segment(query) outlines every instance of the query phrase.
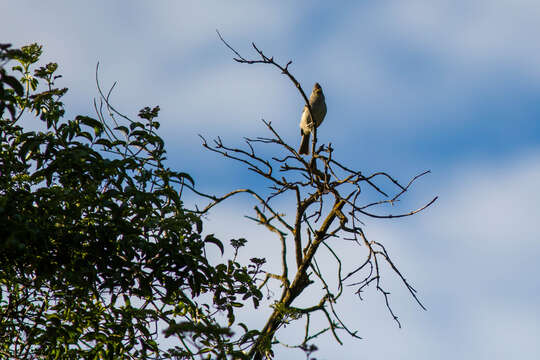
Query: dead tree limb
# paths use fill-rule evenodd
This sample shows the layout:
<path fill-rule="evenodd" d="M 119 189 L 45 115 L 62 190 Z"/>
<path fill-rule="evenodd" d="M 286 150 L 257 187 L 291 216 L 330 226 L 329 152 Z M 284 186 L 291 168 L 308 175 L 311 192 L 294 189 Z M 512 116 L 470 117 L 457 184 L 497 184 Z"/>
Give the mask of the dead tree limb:
<path fill-rule="evenodd" d="M 270 137 L 245 138 L 246 149 L 225 145 L 220 137 L 211 144 L 201 135 L 203 147 L 224 157 L 241 163 L 250 170 L 268 181 L 271 194 L 265 197 L 248 188 L 235 190 L 219 197 L 204 194 L 190 185 L 184 185 L 210 202 L 196 212 L 203 214 L 230 197 L 242 193 L 247 193 L 253 196 L 259 204 L 255 209 L 256 216 L 251 218 L 279 237 L 282 247 L 282 275 L 267 274 L 261 286 L 271 279 L 279 280 L 282 286 L 281 295 L 275 299 L 274 310 L 256 337 L 245 347 L 248 359 L 260 359 L 271 356 L 271 345 L 276 342 L 275 332 L 291 317 L 307 319 L 305 340 L 296 347 L 306 347 L 308 342 L 328 331 L 341 343 L 338 333 L 344 331 L 351 336 L 359 338 L 356 331 L 350 330 L 334 309 L 334 305 L 342 295 L 345 286 L 354 286 L 359 297 L 364 289 L 371 285 L 382 295 L 389 312 L 397 324 L 401 325 L 390 304 L 389 292 L 382 285 L 381 267 L 386 266 L 395 273 L 421 308 L 426 309 L 417 296 L 416 291 L 394 263 L 382 243 L 368 240 L 365 234 L 362 218 L 394 218 L 411 216 L 428 208 L 436 201 L 435 197 L 416 209 L 400 213 L 381 214 L 379 208 L 400 201 L 414 183 L 430 171 L 424 171 L 415 176 L 404 185 L 386 172 L 376 172 L 368 175 L 343 164 L 333 156 L 334 147 L 330 144 L 323 144 L 316 148 L 316 136 L 313 142 L 311 160 L 304 159 L 293 147 L 286 143 L 269 121 L 262 121 L 270 133 Z M 218 31 L 219 38 L 235 55 L 234 61 L 245 64 L 267 64 L 275 67 L 287 76 L 300 93 L 310 112 L 308 99 L 300 84 L 289 70 L 292 60 L 282 65 L 266 55 L 253 42 L 252 46 L 259 58 L 247 59 L 227 43 Z M 322 244 L 336 258 L 338 277 L 335 285 L 328 279 L 315 259 Z M 340 240 L 358 243 L 359 258 L 364 259 L 360 265 L 344 264 L 335 250 Z M 305 308 L 293 307 L 293 302 L 314 282 L 321 284 L 325 294 L 318 302 Z M 290 193 L 295 200 L 295 216 L 287 216 L 273 207 L 274 200 Z M 312 333 L 309 318 L 315 312 L 321 312 L 328 321 L 328 327 Z M 269 158 L 258 155 L 257 147 L 273 145 L 286 154 Z M 286 254 L 288 244 L 294 248 L 296 267 L 290 279 Z M 366 187 L 373 189 L 383 199 L 363 203 L 361 194 Z M 342 272 L 345 267 L 351 268 L 343 277 Z M 333 285 L 338 291 L 332 291 Z"/>

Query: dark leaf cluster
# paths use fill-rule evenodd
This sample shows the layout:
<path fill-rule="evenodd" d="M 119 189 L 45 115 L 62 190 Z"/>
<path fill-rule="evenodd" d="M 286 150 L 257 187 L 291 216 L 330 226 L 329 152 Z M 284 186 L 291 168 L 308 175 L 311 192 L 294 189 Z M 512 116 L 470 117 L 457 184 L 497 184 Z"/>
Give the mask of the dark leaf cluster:
<path fill-rule="evenodd" d="M 114 110 L 104 94 L 96 105 L 97 117 L 80 116 L 67 120 L 62 99 L 67 90 L 55 87 L 57 64 L 53 63 L 31 70 L 43 51 L 40 46 L 33 44 L 14 51 L 8 45 L 0 45 L 0 97 L 0 358 L 154 358 L 173 357 L 176 352 L 195 354 L 202 350 L 182 342 L 172 352 L 159 346 L 158 337 L 167 328 L 167 335 L 184 336 L 182 330 L 200 337 L 218 337 L 223 344 L 231 336 L 209 314 L 212 309 L 226 312 L 230 325 L 234 320 L 234 308 L 241 306 L 237 296 L 257 302 L 262 296 L 254 286 L 249 270 L 232 261 L 215 266 L 206 259 L 205 246 L 212 243 L 224 251 L 223 243 L 215 237 L 204 237 L 201 217 L 184 210 L 180 194 L 181 184 L 194 182 L 188 174 L 171 170 L 164 165 L 166 153 L 163 140 L 157 135 L 159 107 L 141 109 L 138 120 L 134 121 Z M 45 131 L 28 131 L 18 124 L 23 113 L 44 122 Z M 214 302 L 202 306 L 193 300 L 210 291 Z M 9 60 L 17 63 L 10 70 L 5 68 Z M 218 353 L 224 349 L 211 349 L 207 352 Z"/>

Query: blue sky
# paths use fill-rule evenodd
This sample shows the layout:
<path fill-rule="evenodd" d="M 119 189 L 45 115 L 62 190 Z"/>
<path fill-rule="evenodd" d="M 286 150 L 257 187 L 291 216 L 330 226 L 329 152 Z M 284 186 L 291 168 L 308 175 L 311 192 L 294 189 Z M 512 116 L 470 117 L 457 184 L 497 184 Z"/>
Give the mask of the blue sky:
<path fill-rule="evenodd" d="M 100 61 L 100 78 L 105 88 L 118 81 L 112 100 L 119 109 L 134 117 L 142 106 L 161 106 L 162 134 L 168 147 L 170 166 L 193 174 L 200 189 L 222 194 L 236 187 L 265 186 L 237 165 L 202 150 L 197 133 L 211 138 L 219 135 L 231 145 L 241 145 L 243 136 L 266 136 L 261 117 L 271 122 L 290 143 L 297 144 L 302 100 L 286 78 L 268 66 L 235 64 L 229 50 L 217 39 L 215 28 L 246 57 L 253 57 L 251 41 L 283 64 L 293 59 L 290 69 L 308 92 L 317 80 L 324 88 L 329 112 L 319 132 L 320 140 L 334 144 L 336 154 L 345 163 L 367 172 L 381 170 L 393 173 L 402 181 L 426 169 L 434 173 L 420 180 L 404 204 L 412 209 L 435 195 L 441 196 L 437 204 L 421 215 L 397 221 L 365 220 L 367 235 L 384 242 L 429 309 L 426 313 L 417 308 L 400 285 L 389 277 L 394 306 L 404 327 L 398 330 L 383 306 L 383 299 L 373 291 L 361 302 L 351 294 L 342 305 L 343 313 L 365 340 L 346 340 L 342 347 L 328 337 L 321 338 L 317 358 L 355 358 L 443 359 L 534 359 L 540 351 L 540 279 L 538 221 L 540 210 L 540 49 L 537 45 L 540 28 L 540 3 L 531 0 L 451 1 L 430 0 L 353 2 L 335 7 L 328 2 L 226 2 L 91 2 L 53 1 L 47 2 L 21 1 L 0 3 L 2 42 L 11 42 L 18 46 L 33 42 L 44 44 L 44 60 L 59 62 L 62 78 L 59 85 L 71 88 L 65 99 L 69 115 L 92 114 L 92 100 L 96 95 L 94 66 Z M 229 202 L 208 217 L 208 228 L 223 238 L 244 236 L 259 241 L 269 236 L 242 217 L 253 204 L 245 197 Z M 252 251 L 272 251 L 274 239 L 267 239 Z M 280 352 L 280 359 L 302 359 L 301 352 Z"/>

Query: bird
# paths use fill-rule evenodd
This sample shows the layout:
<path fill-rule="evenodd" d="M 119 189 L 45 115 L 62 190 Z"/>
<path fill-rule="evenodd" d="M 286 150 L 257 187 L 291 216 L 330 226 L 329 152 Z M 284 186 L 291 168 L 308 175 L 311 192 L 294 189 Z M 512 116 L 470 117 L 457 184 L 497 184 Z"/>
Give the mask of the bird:
<path fill-rule="evenodd" d="M 319 83 L 315 83 L 309 100 L 309 105 L 310 105 L 312 114 L 315 119 L 315 126 L 318 127 L 322 123 L 327 112 L 327 109 L 323 92 Z M 300 148 L 298 152 L 301 155 L 309 155 L 310 135 L 313 130 L 313 122 L 307 105 L 304 105 L 300 123 L 301 134 L 302 138 Z"/>

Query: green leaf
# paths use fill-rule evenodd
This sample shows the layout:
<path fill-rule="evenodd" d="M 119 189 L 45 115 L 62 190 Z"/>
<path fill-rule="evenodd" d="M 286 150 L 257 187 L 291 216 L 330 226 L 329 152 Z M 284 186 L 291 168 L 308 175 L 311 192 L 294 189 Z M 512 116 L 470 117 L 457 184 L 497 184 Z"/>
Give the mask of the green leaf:
<path fill-rule="evenodd" d="M 14 77 L 12 76 L 3 76 L 2 81 L 9 85 L 17 94 L 19 96 L 23 96 L 24 94 L 24 89 L 20 82 Z"/>
<path fill-rule="evenodd" d="M 227 316 L 228 320 L 228 327 L 230 327 L 234 324 L 235 320 L 234 311 L 233 313 L 232 308 L 228 308 Z"/>
<path fill-rule="evenodd" d="M 214 234 L 209 234 L 211 235 L 207 235 L 204 240 L 205 243 L 211 243 L 216 245 L 220 249 L 222 256 L 224 253 L 224 246 L 222 242 L 216 238 L 215 239 Z"/>
<path fill-rule="evenodd" d="M 23 70 L 22 66 L 18 65 L 14 66 L 12 68 L 13 71 L 21 72 L 22 74 Z"/>
<path fill-rule="evenodd" d="M 93 140 L 93 136 L 90 133 L 82 131 L 78 134 L 78 136 L 83 137 L 91 141 Z"/>
<path fill-rule="evenodd" d="M 112 146 L 112 142 L 108 139 L 104 138 L 100 138 L 95 141 L 95 144 L 104 146 L 108 148 L 111 148 Z"/>
<path fill-rule="evenodd" d="M 114 130 L 118 130 L 122 132 L 126 135 L 130 134 L 129 133 L 129 129 L 125 126 L 121 125 L 122 126 L 118 126 L 114 128 Z"/>
<path fill-rule="evenodd" d="M 186 179 L 193 185 L 195 185 L 195 183 L 192 177 L 188 174 L 183 172 L 178 172 L 180 173 L 176 173 L 179 179 Z"/>
<path fill-rule="evenodd" d="M 100 134 L 104 129 L 104 128 L 103 124 L 99 121 L 95 119 L 85 116 L 78 116 L 77 115 L 76 120 L 80 121 L 81 123 L 90 127 L 93 128 L 96 135 Z"/>
<path fill-rule="evenodd" d="M 135 122 L 135 121 L 131 123 L 130 124 L 130 128 L 132 131 L 136 128 L 143 128 L 144 130 L 144 124 L 140 122 Z"/>

